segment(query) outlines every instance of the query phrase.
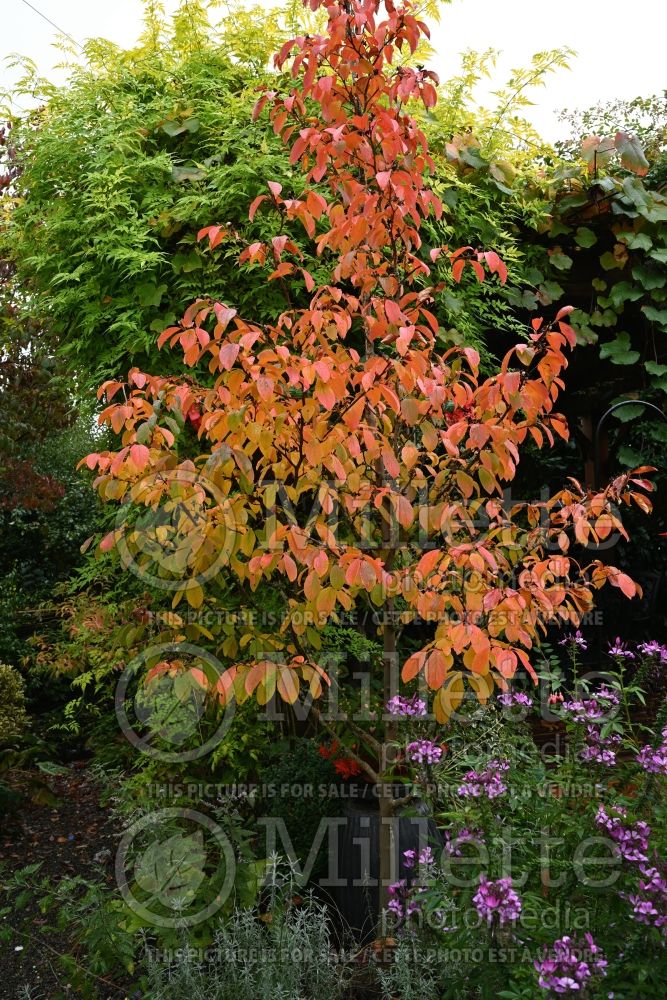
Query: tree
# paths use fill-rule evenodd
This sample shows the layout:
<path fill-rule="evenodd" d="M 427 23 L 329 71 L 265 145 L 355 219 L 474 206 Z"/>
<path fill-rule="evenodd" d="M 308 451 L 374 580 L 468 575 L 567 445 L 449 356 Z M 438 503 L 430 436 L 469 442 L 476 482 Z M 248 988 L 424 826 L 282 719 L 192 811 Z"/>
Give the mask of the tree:
<path fill-rule="evenodd" d="M 23 293 L 22 313 L 53 331 L 66 367 L 94 384 L 125 373 L 132 365 L 151 369 L 156 335 L 179 316 L 202 290 L 263 321 L 274 316 L 281 300 L 280 288 L 262 281 L 261 271 L 234 267 L 242 242 L 265 241 L 272 234 L 262 213 L 249 223 L 245 207 L 273 179 L 298 194 L 298 180 L 281 143 L 263 118 L 249 123 L 258 85 L 278 77 L 268 65 L 270 54 L 294 34 L 316 33 L 323 13 L 306 11 L 294 0 L 272 10 L 233 8 L 218 26 L 211 21 L 199 0 L 185 0 L 171 24 L 147 3 L 147 28 L 137 46 L 125 52 L 99 39 L 88 42 L 72 64 L 66 84 L 57 88 L 29 72 L 15 93 L 20 103 L 37 98 L 39 108 L 13 118 L 12 136 L 23 172 L 9 191 L 0 180 L 0 197 L 8 215 L 0 227 L 0 246 L 14 264 Z M 501 252 L 510 274 L 505 286 L 465 279 L 456 292 L 451 288 L 447 258 L 440 257 L 438 278 L 449 282 L 438 304 L 443 340 L 477 346 L 485 362 L 484 333 L 508 330 L 515 340 L 525 319 L 515 309 L 538 305 L 525 286 L 538 283 L 526 265 L 526 239 L 519 226 L 548 224 L 542 198 L 533 189 L 535 157 L 543 151 L 531 129 L 518 118 L 528 86 L 541 81 L 550 67 L 561 63 L 561 52 L 537 56 L 529 71 L 516 73 L 491 110 L 478 109 L 473 100 L 474 83 L 486 70 L 489 58 L 467 55 L 463 74 L 444 85 L 444 100 L 422 117 L 438 173 L 432 182 L 445 207 L 441 219 L 430 218 L 421 239 L 430 246 L 478 241 Z M 221 220 L 240 233 L 240 243 L 228 238 L 211 256 L 194 240 L 197 229 L 213 219 Z M 298 223 L 288 229 L 317 281 L 324 280 L 311 239 Z M 411 61 L 423 59 L 422 45 Z"/>
<path fill-rule="evenodd" d="M 240 211 L 270 177 L 280 176 L 287 165 L 280 145 L 264 126 L 246 127 L 270 52 L 287 37 L 276 12 L 231 12 L 221 31 L 212 27 L 199 0 L 185 0 L 167 29 L 163 13 L 147 4 L 146 30 L 137 47 L 125 52 L 102 40 L 90 41 L 72 66 L 66 85 L 58 88 L 29 74 L 22 87 L 40 102 L 38 109 L 13 119 L 12 140 L 22 170 L 9 189 L 0 182 L 6 216 L 0 227 L 0 248 L 15 265 L 23 293 L 23 314 L 38 319 L 50 330 L 70 368 L 97 385 L 102 378 L 126 371 L 131 364 L 147 364 L 157 333 L 176 318 L 203 287 L 216 296 L 230 296 L 235 269 L 214 267 L 197 246 L 191 229 L 218 215 L 234 225 L 243 223 Z M 240 295 L 272 312 L 278 297 L 273 288 L 261 289 L 249 273 Z"/>
<path fill-rule="evenodd" d="M 127 383 L 105 382 L 99 393 L 109 402 L 99 418 L 120 436 L 120 448 L 86 457 L 101 497 L 173 514 L 170 523 L 122 521 L 101 543 L 104 550 L 122 542 L 148 564 L 154 557 L 150 542 L 165 545 L 182 520 L 188 528 L 167 569 L 176 607 L 182 600 L 199 609 L 212 573 L 229 574 L 253 588 L 275 577 L 285 577 L 294 588 L 282 626 L 264 655 L 240 650 L 221 677 L 198 676 L 220 698 L 297 701 L 302 681 L 317 698 L 329 678 L 317 659 L 319 626 L 364 603 L 380 616 L 385 702 L 397 691 L 399 668 L 406 683 L 422 674 L 438 720 L 445 723 L 470 689 L 482 703 L 523 669 L 536 679 L 531 656 L 547 623 L 577 620 L 592 605 L 593 591 L 609 581 L 630 598 L 638 591 L 631 578 L 594 558 L 581 566 L 569 549 L 594 544 L 623 529 L 615 506 L 622 501 L 648 507 L 641 470 L 621 477 L 600 494 L 590 495 L 576 482 L 547 501 L 504 507 L 501 491 L 515 477 L 521 447 L 531 440 L 540 447 L 568 434 L 565 422 L 554 409 L 573 336 L 563 308 L 552 323 L 534 320 L 528 340 L 509 351 L 496 375 L 481 379 L 478 352 L 468 347 L 439 353 L 439 322 L 430 305 L 440 289 L 429 284 L 432 263 L 447 254 L 455 282 L 468 268 L 480 279 L 505 280 L 505 266 L 494 249 L 434 248 L 424 261 L 420 229 L 428 215 L 439 216 L 443 207 L 426 182 L 435 169 L 425 136 L 411 111 L 419 102 L 431 109 L 437 99 L 435 74 L 402 61 L 427 31 L 409 3 L 347 0 L 327 4 L 327 32 L 286 42 L 275 61 L 298 82 L 286 96 L 270 91 L 260 98 L 254 114 L 268 109 L 274 129 L 291 148 L 290 159 L 305 175 L 296 198 L 275 181 L 250 206 L 250 217 L 268 208 L 281 225 L 271 242 L 253 242 L 241 252 L 240 264 L 269 268 L 266 280 L 306 288 L 310 303 L 302 309 L 289 305 L 270 323 L 247 322 L 228 304 L 200 299 L 157 342 L 179 348 L 189 373 L 172 377 L 131 370 Z M 396 809 L 385 752 L 398 733 L 387 719 L 382 740 L 347 722 L 364 745 L 356 761 L 381 788 L 381 818 L 389 821 Z M 314 240 L 329 280 L 316 284 L 284 228 L 296 219 Z M 180 456 L 181 429 L 194 411 L 202 454 L 194 461 Z M 421 648 L 401 664 L 401 628 L 419 622 L 425 634 Z M 391 830 L 386 822 L 381 837 L 381 877 L 385 891 L 391 872 Z M 226 238 L 225 228 L 215 224 L 198 233 L 213 248 Z"/>

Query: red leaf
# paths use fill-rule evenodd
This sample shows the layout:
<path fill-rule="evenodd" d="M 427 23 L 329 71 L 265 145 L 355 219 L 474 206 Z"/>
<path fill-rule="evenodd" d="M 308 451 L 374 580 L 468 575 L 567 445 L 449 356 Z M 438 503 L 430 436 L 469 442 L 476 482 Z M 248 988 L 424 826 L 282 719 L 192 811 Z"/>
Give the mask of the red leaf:
<path fill-rule="evenodd" d="M 219 358 L 221 366 L 224 370 L 230 370 L 234 363 L 240 351 L 240 345 L 233 343 L 225 343 L 220 349 L 219 354 Z"/>
<path fill-rule="evenodd" d="M 260 195 L 252 201 L 249 210 L 249 220 L 252 221 L 260 204 L 267 199 L 267 195 Z"/>
<path fill-rule="evenodd" d="M 507 267 L 495 251 L 486 251 L 483 256 L 491 273 L 497 273 L 502 284 L 505 284 L 507 277 Z"/>
<path fill-rule="evenodd" d="M 110 532 L 104 537 L 100 543 L 100 547 L 101 551 L 105 552 L 109 551 L 115 546 L 115 542 L 116 533 L 115 530 Z"/>
<path fill-rule="evenodd" d="M 130 458 L 133 464 L 137 467 L 139 471 L 143 470 L 150 460 L 150 453 L 148 448 L 144 445 L 139 444 L 135 444 L 130 447 Z"/>

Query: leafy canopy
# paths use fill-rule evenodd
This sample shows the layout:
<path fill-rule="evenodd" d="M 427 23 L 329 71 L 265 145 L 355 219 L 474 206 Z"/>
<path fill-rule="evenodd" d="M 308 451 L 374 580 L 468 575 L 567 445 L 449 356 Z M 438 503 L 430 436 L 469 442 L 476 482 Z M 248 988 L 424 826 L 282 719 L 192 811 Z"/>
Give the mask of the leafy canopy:
<path fill-rule="evenodd" d="M 649 506 L 639 488 L 651 486 L 636 475 L 621 477 L 602 494 L 590 496 L 576 483 L 546 502 L 504 509 L 501 490 L 515 475 L 521 448 L 530 438 L 540 446 L 568 433 L 563 418 L 554 410 L 573 333 L 562 309 L 552 325 L 535 319 L 528 341 L 508 351 L 498 374 L 482 381 L 473 348 L 438 352 L 432 264 L 447 255 L 455 282 L 469 269 L 481 282 L 489 271 L 504 282 L 505 266 L 493 250 L 433 248 L 424 261 L 420 233 L 425 219 L 442 215 L 442 203 L 427 184 L 435 169 L 425 134 L 411 111 L 416 102 L 435 107 L 437 79 L 431 71 L 395 61 L 403 48 L 414 52 L 427 30 L 410 5 L 353 0 L 326 4 L 327 31 L 286 42 L 275 59 L 279 70 L 288 65 L 295 84 L 287 93 L 266 92 L 255 107 L 256 117 L 268 109 L 273 129 L 290 148 L 290 163 L 301 171 L 296 193 L 274 180 L 250 205 L 250 218 L 268 210 L 277 223 L 274 237 L 249 243 L 238 258 L 241 265 L 270 267 L 267 284 L 284 281 L 308 293 L 307 307 L 288 307 L 269 322 L 245 321 L 234 307 L 208 299 L 197 300 L 158 340 L 180 350 L 189 373 L 175 378 L 131 370 L 127 383 L 106 382 L 100 391 L 110 402 L 100 417 L 122 438 L 119 450 L 89 455 L 85 463 L 98 472 L 96 486 L 102 498 L 173 511 L 178 506 L 189 527 L 168 568 L 176 606 L 184 597 L 193 608 L 201 607 L 212 571 L 229 573 L 252 587 L 282 575 L 294 586 L 282 626 L 264 658 L 241 658 L 219 677 L 199 678 L 222 697 L 297 700 L 301 678 L 317 696 L 327 678 L 312 652 L 312 630 L 362 602 L 381 610 L 386 672 L 394 665 L 396 620 L 432 623 L 435 635 L 402 666 L 406 681 L 423 671 L 439 719 L 445 719 L 462 699 L 466 681 L 484 702 L 522 666 L 532 674 L 531 651 L 548 621 L 575 620 L 592 605 L 592 590 L 610 581 L 630 597 L 638 590 L 628 576 L 596 559 L 581 567 L 569 552 L 572 538 L 584 546 L 623 530 L 613 505 L 623 501 Z M 122 522 L 102 543 L 104 549 L 121 542 L 150 564 L 150 524 L 139 527 Z M 296 221 L 314 241 L 328 280 L 317 283 L 285 228 Z M 195 408 L 201 454 L 195 461 L 179 456 L 180 428 Z M 213 248 L 227 238 L 226 227 L 215 224 L 198 233 Z M 154 540 L 167 541 L 162 521 Z"/>

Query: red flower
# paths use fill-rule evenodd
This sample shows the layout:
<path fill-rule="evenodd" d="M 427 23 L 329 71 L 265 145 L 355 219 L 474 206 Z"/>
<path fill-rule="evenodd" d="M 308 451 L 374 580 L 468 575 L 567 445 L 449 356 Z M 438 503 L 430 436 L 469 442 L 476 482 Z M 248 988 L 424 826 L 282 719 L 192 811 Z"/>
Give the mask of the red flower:
<path fill-rule="evenodd" d="M 339 758 L 334 763 L 335 771 L 345 779 L 348 779 L 359 774 L 362 771 L 359 765 L 353 758 Z"/>
<path fill-rule="evenodd" d="M 194 405 L 188 410 L 187 419 L 191 424 L 195 432 L 198 432 L 200 427 L 202 416 L 200 410 Z"/>
<path fill-rule="evenodd" d="M 318 748 L 319 754 L 326 759 L 330 759 L 336 756 L 340 749 L 340 743 L 335 739 L 330 746 L 322 745 Z"/>

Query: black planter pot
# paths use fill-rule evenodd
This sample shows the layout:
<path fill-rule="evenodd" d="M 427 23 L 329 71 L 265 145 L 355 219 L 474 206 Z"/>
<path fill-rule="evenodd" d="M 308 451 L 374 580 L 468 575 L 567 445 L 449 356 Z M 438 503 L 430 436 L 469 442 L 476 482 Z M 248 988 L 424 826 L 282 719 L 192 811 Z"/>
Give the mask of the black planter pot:
<path fill-rule="evenodd" d="M 342 932 L 351 934 L 360 943 L 366 943 L 376 936 L 379 899 L 379 835 L 380 827 L 379 802 L 375 785 L 352 785 L 348 787 L 343 814 L 345 820 L 337 830 L 337 837 L 333 839 L 338 852 L 329 871 L 337 873 L 336 884 L 328 884 L 327 876 L 320 880 L 320 887 L 338 912 Z M 403 852 L 411 849 L 418 852 L 429 844 L 436 849 L 443 844 L 443 839 L 433 820 L 428 817 L 425 805 L 412 801 L 409 808 L 410 815 L 396 815 L 393 819 L 396 879 L 404 878 L 410 873 L 404 863 Z M 393 790 L 396 798 L 404 797 L 406 793 L 405 785 L 396 785 Z"/>

